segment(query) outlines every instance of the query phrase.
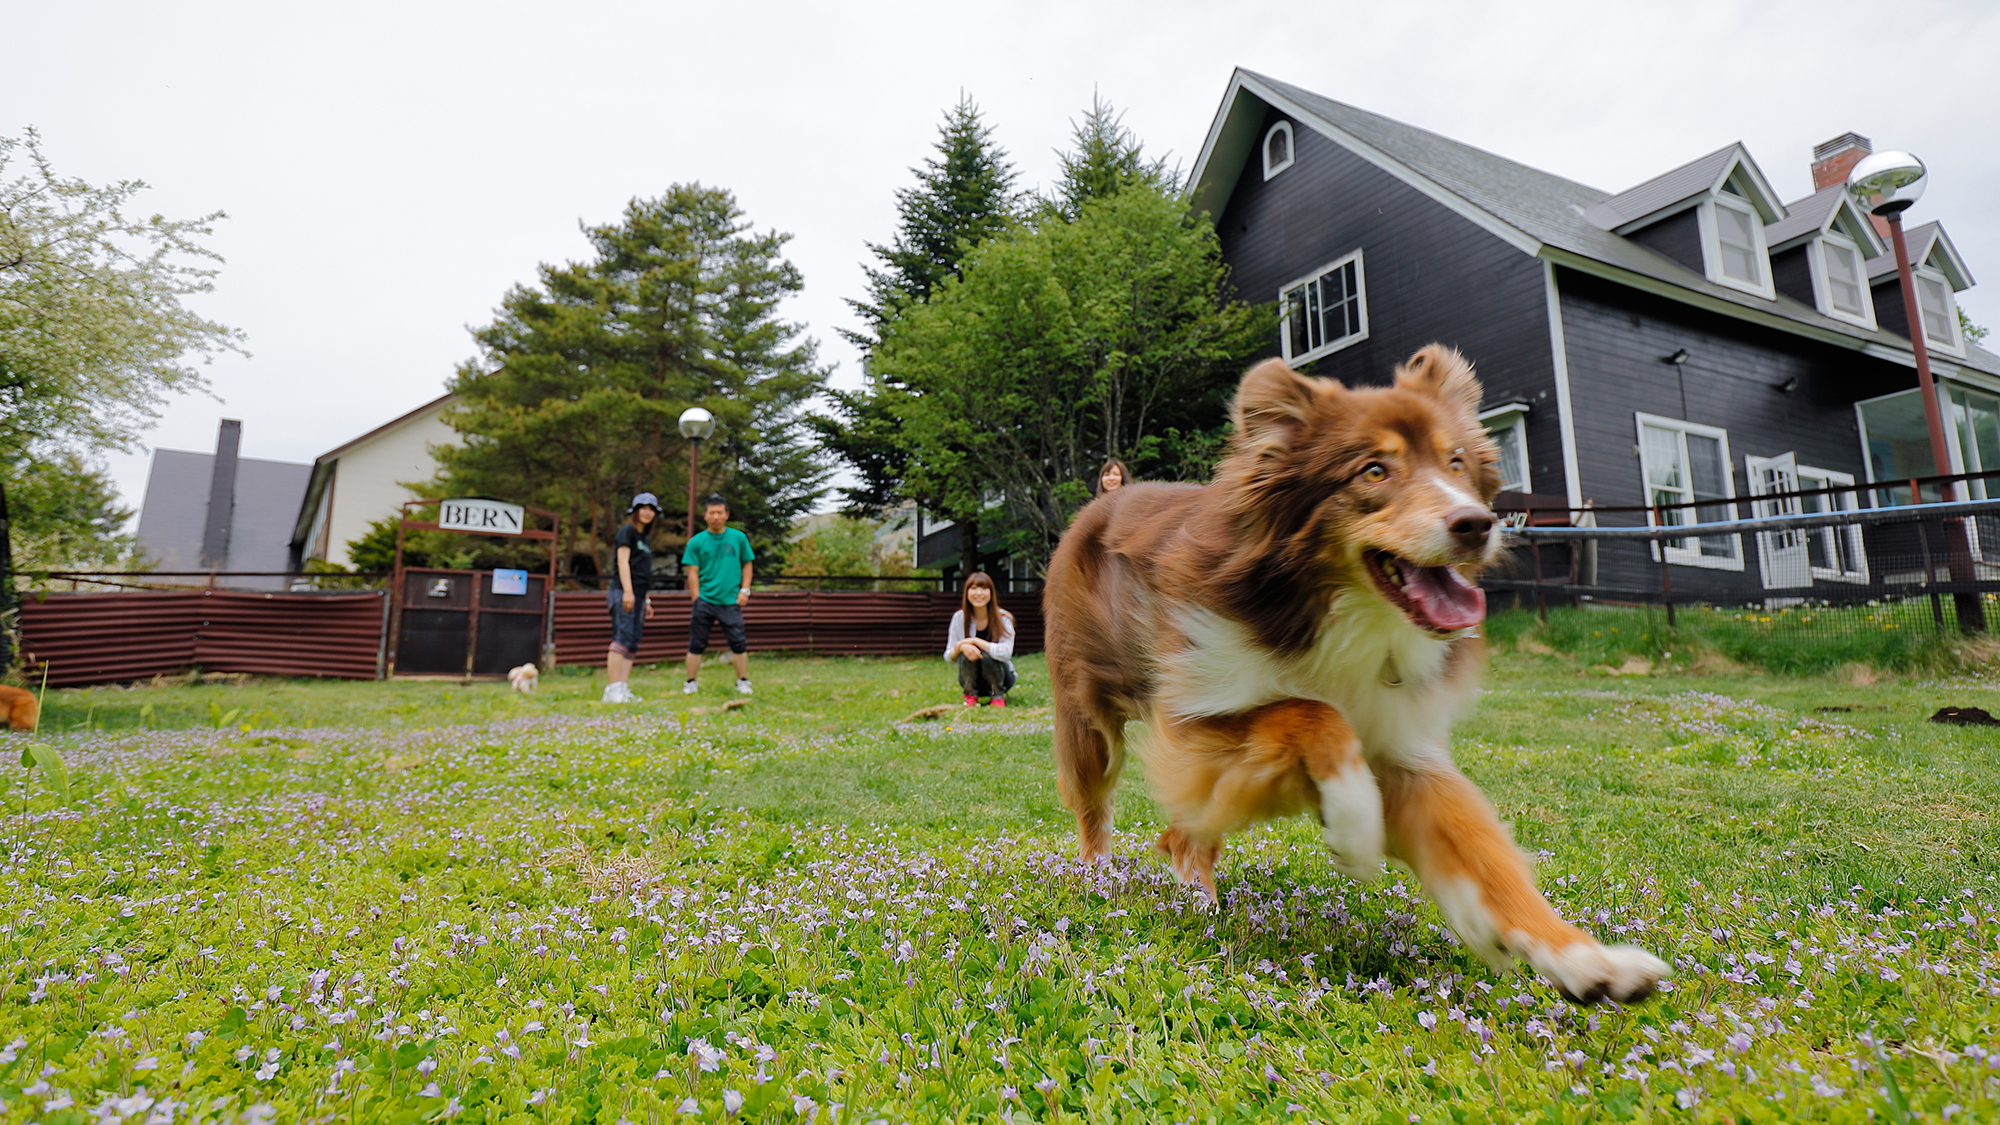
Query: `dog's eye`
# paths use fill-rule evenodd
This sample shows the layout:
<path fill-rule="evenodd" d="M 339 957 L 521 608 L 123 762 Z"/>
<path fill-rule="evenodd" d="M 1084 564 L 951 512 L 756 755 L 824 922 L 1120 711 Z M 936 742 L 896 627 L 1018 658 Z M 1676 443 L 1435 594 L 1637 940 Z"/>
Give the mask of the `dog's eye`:
<path fill-rule="evenodd" d="M 1463 476 L 1467 472 L 1466 467 L 1462 459 L 1454 458 L 1449 465 L 1450 472 L 1455 476 Z"/>
<path fill-rule="evenodd" d="M 1369 483 L 1378 483 L 1387 479 L 1389 475 L 1387 468 L 1379 463 L 1371 463 L 1363 469 L 1360 475 L 1363 480 Z"/>

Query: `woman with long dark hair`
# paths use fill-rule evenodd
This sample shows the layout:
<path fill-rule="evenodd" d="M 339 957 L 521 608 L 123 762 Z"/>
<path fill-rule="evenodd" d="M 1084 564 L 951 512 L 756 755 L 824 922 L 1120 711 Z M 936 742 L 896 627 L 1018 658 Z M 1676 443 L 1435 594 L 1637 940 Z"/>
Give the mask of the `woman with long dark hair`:
<path fill-rule="evenodd" d="M 1012 662 L 1014 647 L 1014 617 L 998 605 L 997 590 L 990 576 L 983 572 L 974 572 L 965 580 L 960 608 L 952 617 L 944 659 L 956 662 L 964 706 L 976 706 L 981 698 L 990 697 L 992 707 L 1005 707 L 1005 696 L 1018 678 Z"/>
<path fill-rule="evenodd" d="M 635 703 L 641 701 L 630 691 L 629 680 L 646 622 L 654 614 L 649 598 L 653 562 L 651 538 L 659 512 L 657 497 L 648 491 L 635 495 L 628 509 L 628 517 L 614 535 L 613 584 L 607 590 L 607 605 L 614 629 L 607 655 L 608 682 L 601 700 L 605 703 Z"/>
<path fill-rule="evenodd" d="M 1101 468 L 1098 479 L 1093 488 L 1094 495 L 1100 496 L 1106 493 L 1117 490 L 1132 481 L 1130 471 L 1122 461 L 1114 458 L 1106 461 Z"/>

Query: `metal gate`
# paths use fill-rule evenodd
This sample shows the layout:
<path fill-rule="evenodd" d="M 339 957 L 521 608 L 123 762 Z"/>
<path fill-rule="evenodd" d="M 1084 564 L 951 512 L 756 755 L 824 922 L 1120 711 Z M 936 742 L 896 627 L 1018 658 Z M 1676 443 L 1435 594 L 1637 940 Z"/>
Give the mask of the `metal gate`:
<path fill-rule="evenodd" d="M 520 664 L 545 664 L 552 654 L 552 585 L 560 523 L 551 511 L 482 499 L 447 500 L 430 499 L 406 502 L 400 519 L 394 580 L 394 642 L 387 659 L 389 675 L 462 678 L 501 677 Z M 404 534 L 410 530 L 455 531 L 478 535 L 546 540 L 549 546 L 549 570 L 541 575 L 518 569 L 485 571 L 403 567 Z M 410 508 L 437 506 L 437 521 L 411 520 Z M 547 517 L 552 525 L 547 531 L 525 526 L 528 511 Z"/>
<path fill-rule="evenodd" d="M 545 575 L 526 575 L 523 594 L 495 592 L 492 571 L 410 568 L 403 570 L 396 645 L 393 656 L 394 674 L 463 677 L 504 676 L 509 669 L 525 663 L 541 663 L 549 634 L 549 584 Z"/>

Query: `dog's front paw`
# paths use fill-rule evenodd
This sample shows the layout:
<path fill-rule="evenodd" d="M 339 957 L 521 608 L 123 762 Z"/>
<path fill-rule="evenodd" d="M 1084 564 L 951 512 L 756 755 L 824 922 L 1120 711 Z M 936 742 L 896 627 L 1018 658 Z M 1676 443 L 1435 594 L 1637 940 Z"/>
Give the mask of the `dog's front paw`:
<path fill-rule="evenodd" d="M 1330 852 L 1332 865 L 1343 874 L 1360 881 L 1371 881 L 1382 874 L 1384 839 L 1384 822 L 1379 789 L 1372 774 L 1365 765 L 1357 763 L 1334 777 L 1316 780 L 1321 800 L 1320 817 L 1323 827 L 1323 839 Z"/>
<path fill-rule="evenodd" d="M 1607 999 L 1623 1004 L 1642 1000 L 1653 994 L 1660 980 L 1669 975 L 1669 965 L 1645 950 L 1629 945 L 1606 946 L 1585 938 L 1551 952 L 1530 943 L 1525 956 L 1534 969 L 1558 989 L 1566 999 L 1579 1004 L 1592 1004 Z"/>

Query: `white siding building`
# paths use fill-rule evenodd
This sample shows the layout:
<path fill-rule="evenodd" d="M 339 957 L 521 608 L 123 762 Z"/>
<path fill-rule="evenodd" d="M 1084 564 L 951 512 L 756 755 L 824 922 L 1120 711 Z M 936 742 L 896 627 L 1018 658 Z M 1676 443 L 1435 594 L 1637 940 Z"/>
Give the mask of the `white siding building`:
<path fill-rule="evenodd" d="M 295 569 L 302 568 L 305 560 L 318 559 L 341 566 L 352 565 L 347 552 L 348 543 L 365 535 L 371 522 L 396 513 L 403 502 L 415 498 L 405 484 L 431 480 L 438 468 L 430 446 L 459 444 L 458 434 L 441 420 L 441 414 L 456 398 L 449 393 L 356 438 L 316 459 L 290 544 Z"/>

